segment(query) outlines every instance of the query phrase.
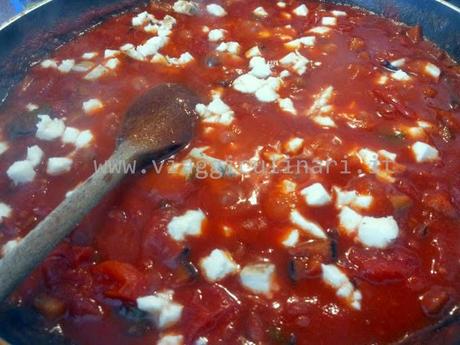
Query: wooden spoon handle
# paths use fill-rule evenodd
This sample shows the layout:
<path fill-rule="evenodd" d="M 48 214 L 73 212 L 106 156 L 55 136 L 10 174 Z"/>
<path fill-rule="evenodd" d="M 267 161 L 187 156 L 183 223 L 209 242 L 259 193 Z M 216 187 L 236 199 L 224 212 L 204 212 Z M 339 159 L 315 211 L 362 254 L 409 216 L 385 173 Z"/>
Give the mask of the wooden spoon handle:
<path fill-rule="evenodd" d="M 135 157 L 135 150 L 128 142 L 124 142 L 117 149 L 110 158 L 85 181 L 60 203 L 58 207 L 54 210 L 23 238 L 15 248 L 0 260 L 0 301 L 4 300 L 25 277 L 32 272 L 35 267 L 42 262 L 51 251 L 67 236 L 82 219 L 108 192 L 116 186 L 127 172 L 123 170 L 127 164 L 132 163 Z"/>

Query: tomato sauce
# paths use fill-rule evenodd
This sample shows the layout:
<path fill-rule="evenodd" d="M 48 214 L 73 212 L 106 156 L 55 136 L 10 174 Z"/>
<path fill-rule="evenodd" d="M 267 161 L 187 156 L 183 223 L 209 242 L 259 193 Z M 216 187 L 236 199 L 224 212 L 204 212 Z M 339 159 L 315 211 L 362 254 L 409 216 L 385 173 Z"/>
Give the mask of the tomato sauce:
<path fill-rule="evenodd" d="M 460 143 L 458 137 L 460 105 L 460 67 L 443 52 L 422 38 L 417 28 L 410 28 L 356 8 L 307 2 L 308 13 L 305 17 L 292 13 L 302 2 L 286 2 L 221 0 L 226 16 L 211 16 L 201 1 L 191 16 L 174 12 L 172 4 L 156 3 L 111 18 L 50 54 L 49 58 L 59 62 L 66 59 L 81 60 L 82 53 L 97 52 L 94 64 L 104 64 L 104 49 L 118 49 L 125 44 L 141 45 L 153 35 L 132 24 L 132 18 L 145 10 L 161 20 L 167 13 L 177 19 L 167 44 L 160 49 L 161 54 L 175 58 L 188 51 L 194 60 L 179 66 L 136 60 L 121 52 L 118 66 L 95 81 L 84 80 L 85 73 L 62 73 L 54 68 L 42 68 L 39 61 L 9 96 L 0 112 L 2 139 L 10 146 L 0 157 L 0 200 L 13 209 L 0 225 L 0 244 L 22 237 L 63 200 L 64 196 L 92 173 L 112 152 L 124 113 L 140 94 L 163 82 L 178 82 L 197 92 L 205 106 L 211 102 L 214 89 L 235 114 L 231 125 L 209 124 L 202 120 L 192 144 L 160 168 L 131 174 L 109 195 L 40 266 L 11 298 L 14 303 L 33 307 L 43 314 L 50 329 L 59 325 L 64 335 L 78 344 L 155 344 L 167 334 L 181 336 L 183 344 L 261 344 L 388 344 L 442 321 L 460 301 L 460 248 L 458 237 L 460 214 Z M 359 213 L 371 217 L 393 217 L 399 229 L 398 236 L 383 248 L 368 246 L 341 230 L 334 186 L 372 196 L 371 206 Z M 187 178 L 170 172 L 168 166 L 189 159 L 191 150 L 207 146 L 206 154 L 239 168 L 251 158 L 265 168 L 274 153 L 318 167 L 320 163 L 335 161 L 328 171 L 259 171 L 215 178 L 193 175 Z M 277 102 L 260 102 L 253 94 L 236 91 L 234 81 L 248 70 L 249 59 L 244 54 L 255 45 L 270 64 L 273 77 L 289 69 L 277 94 L 294 102 L 297 116 L 282 110 Z M 92 143 L 78 150 L 58 140 L 42 141 L 34 133 L 15 137 L 9 129 L 17 117 L 31 117 L 24 107 L 31 102 L 40 108 L 31 112 L 65 120 L 66 126 L 92 130 Z M 241 268 L 256 262 L 273 263 L 275 270 L 268 294 L 255 292 L 242 286 L 239 271 L 213 283 L 206 279 L 200 261 L 215 249 L 225 250 Z M 167 290 L 174 291 L 174 302 L 183 306 L 180 318 L 171 326 L 160 330 L 151 317 L 137 307 L 137 298 Z M 27 147 L 38 144 L 45 154 L 32 182 L 15 185 L 5 172 L 15 161 L 24 159 Z M 362 296 L 360 309 L 354 308 L 322 279 L 321 263 L 337 266 Z M 182 241 L 175 241 L 167 231 L 172 218 L 200 208 L 205 216 L 200 236 L 188 236 Z M 326 240 L 301 232 L 300 240 L 290 248 L 283 244 L 289 230 L 296 227 L 289 218 L 294 208 L 325 231 Z M 364 147 L 374 151 L 385 150 L 398 155 L 388 174 L 372 174 L 356 153 Z M 322 126 L 312 120 L 311 109 L 321 93 L 330 86 L 334 87 L 325 116 L 334 119 L 335 127 Z M 321 183 L 334 200 L 323 206 L 309 207 L 300 191 L 314 183 Z M 46 159 L 71 155 L 73 162 L 70 172 L 56 176 L 47 175 Z M 306 72 L 300 75 L 278 61 L 293 50 L 310 60 Z M 411 148 L 417 140 L 436 148 L 440 158 L 418 163 Z M 93 114 L 85 114 L 81 104 L 89 99 L 101 99 L 104 108 Z M 304 36 L 316 37 L 314 45 L 288 49 L 286 43 Z M 238 42 L 241 50 L 235 54 L 215 51 L 221 42 Z M 302 148 L 292 155 L 284 147 L 293 136 L 303 139 Z M 225 38 L 219 42 L 209 42 L 208 34 L 211 29 L 225 29 Z M 295 184 L 295 191 L 286 193 L 280 189 L 286 179 Z M 430 63 L 441 70 L 441 76 L 432 76 L 425 67 Z M 330 27 L 326 34 L 311 33 L 312 27 Z M 324 25 L 323 17 L 336 17 L 337 25 Z M 420 127 L 419 120 L 429 124 L 413 134 L 407 128 Z M 268 16 L 259 16 L 252 12 L 260 5 Z M 397 80 L 396 71 L 404 73 L 408 80 Z M 393 61 L 404 58 L 402 66 Z"/>

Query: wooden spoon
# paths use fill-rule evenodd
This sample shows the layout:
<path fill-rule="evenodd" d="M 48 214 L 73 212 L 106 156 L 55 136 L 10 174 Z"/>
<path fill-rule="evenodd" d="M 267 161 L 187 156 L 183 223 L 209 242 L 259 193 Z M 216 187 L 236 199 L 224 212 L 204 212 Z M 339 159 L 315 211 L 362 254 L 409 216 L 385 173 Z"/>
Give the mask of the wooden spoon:
<path fill-rule="evenodd" d="M 181 86 L 173 84 L 163 84 L 152 89 L 139 98 L 129 109 L 126 113 L 115 151 L 110 158 L 85 181 L 79 186 L 55 209 L 19 242 L 15 248 L 0 260 L 0 301 L 6 298 L 14 289 L 75 227 L 90 210 L 97 205 L 100 200 L 121 181 L 126 174 L 123 167 L 130 164 L 138 169 L 150 161 L 164 159 L 176 152 L 188 144 L 193 137 L 196 120 L 194 108 L 199 98 L 191 91 Z"/>

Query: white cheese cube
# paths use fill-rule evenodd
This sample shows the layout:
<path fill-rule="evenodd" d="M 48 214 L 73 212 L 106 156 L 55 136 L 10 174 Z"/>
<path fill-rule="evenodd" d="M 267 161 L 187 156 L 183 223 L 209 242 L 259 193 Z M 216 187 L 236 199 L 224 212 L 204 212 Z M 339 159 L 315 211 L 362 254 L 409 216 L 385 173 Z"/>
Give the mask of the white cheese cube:
<path fill-rule="evenodd" d="M 84 78 L 86 80 L 94 81 L 100 78 L 104 75 L 110 71 L 105 67 L 101 65 L 98 65 L 88 73 Z"/>
<path fill-rule="evenodd" d="M 345 299 L 349 305 L 353 308 L 357 310 L 361 310 L 361 304 L 362 296 L 360 290 L 355 290 L 353 286 L 348 278 L 337 266 L 332 264 L 328 265 L 322 264 L 322 277 L 324 282 L 336 290 L 336 295 L 341 298 Z"/>
<path fill-rule="evenodd" d="M 394 79 L 400 81 L 407 81 L 411 80 L 411 76 L 402 70 L 398 70 L 398 71 L 392 73 L 391 76 Z"/>
<path fill-rule="evenodd" d="M 149 314 L 153 319 L 157 327 L 161 329 L 169 328 L 178 322 L 182 314 L 183 306 L 173 301 L 173 291 L 168 290 L 166 291 L 157 293 L 153 295 L 145 296 L 137 298 L 137 307 L 141 310 Z"/>
<path fill-rule="evenodd" d="M 318 225 L 308 220 L 300 214 L 297 210 L 293 210 L 290 214 L 290 220 L 293 224 L 297 226 L 302 230 L 314 237 L 318 238 L 325 239 L 327 238 L 326 234 L 322 228 Z"/>
<path fill-rule="evenodd" d="M 296 229 L 292 229 L 285 237 L 282 242 L 283 246 L 288 247 L 295 247 L 297 244 L 299 240 L 300 236 L 299 231 Z"/>
<path fill-rule="evenodd" d="M 58 70 L 62 73 L 68 73 L 71 71 L 75 64 L 75 60 L 71 59 L 66 59 L 68 60 L 63 60 L 59 66 L 58 65 Z"/>
<path fill-rule="evenodd" d="M 68 144 L 75 144 L 76 141 L 80 133 L 81 132 L 77 129 L 72 127 L 66 127 L 66 128 L 62 136 L 62 139 L 63 143 Z"/>
<path fill-rule="evenodd" d="M 304 4 L 301 5 L 297 7 L 293 10 L 293 13 L 298 16 L 307 16 L 308 14 L 308 9 L 306 5 Z"/>
<path fill-rule="evenodd" d="M 292 114 L 295 115 L 297 114 L 297 111 L 294 106 L 293 101 L 289 98 L 282 98 L 278 99 L 278 103 L 281 109 L 282 110 L 284 111 Z"/>
<path fill-rule="evenodd" d="M 8 177 L 12 180 L 15 185 L 27 183 L 33 181 L 36 175 L 33 164 L 27 160 L 17 161 L 12 164 L 8 169 L 6 173 Z"/>
<path fill-rule="evenodd" d="M 281 1 L 279 1 L 278 3 L 277 1 L 277 6 L 280 8 L 286 8 L 287 4 L 285 2 Z"/>
<path fill-rule="evenodd" d="M 221 40 L 224 39 L 225 35 L 225 30 L 221 29 L 214 29 L 208 32 L 208 40 L 212 42 L 216 42 Z"/>
<path fill-rule="evenodd" d="M 234 113 L 230 107 L 225 103 L 221 99 L 219 94 L 213 95 L 213 100 L 207 106 L 203 104 L 196 104 L 195 110 L 205 123 L 218 123 L 227 126 L 233 122 L 234 118 Z"/>
<path fill-rule="evenodd" d="M 339 220 L 340 228 L 344 230 L 348 235 L 353 234 L 358 228 L 363 218 L 361 215 L 350 208 L 346 206 L 341 209 L 341 210 L 339 214 Z"/>
<path fill-rule="evenodd" d="M 326 26 L 335 26 L 337 23 L 337 18 L 335 17 L 323 17 L 321 23 Z"/>
<path fill-rule="evenodd" d="M 390 161 L 394 162 L 396 160 L 397 156 L 395 153 L 390 152 L 386 150 L 380 150 L 379 149 L 378 154 L 387 160 Z"/>
<path fill-rule="evenodd" d="M 281 181 L 281 189 L 282 193 L 287 194 L 293 193 L 296 191 L 297 185 L 296 183 L 291 181 L 292 180 L 285 179 Z"/>
<path fill-rule="evenodd" d="M 46 69 L 50 68 L 54 68 L 57 69 L 58 67 L 57 62 L 55 60 L 51 59 L 45 59 L 47 60 L 43 60 L 40 64 L 41 67 Z"/>
<path fill-rule="evenodd" d="M 316 206 L 314 207 L 323 206 L 329 204 L 332 200 L 331 196 L 321 183 L 315 183 L 310 186 L 303 189 L 300 193 L 305 199 L 306 203 L 310 206 Z"/>
<path fill-rule="evenodd" d="M 336 16 L 334 17 L 347 16 L 347 13 L 343 11 L 338 10 L 335 10 L 331 11 L 332 15 Z"/>
<path fill-rule="evenodd" d="M 181 335 L 168 334 L 161 337 L 157 343 L 157 345 L 183 345 L 184 343 L 184 337 Z"/>
<path fill-rule="evenodd" d="M 243 268 L 240 273 L 240 280 L 243 286 L 247 289 L 251 291 L 256 294 L 269 294 L 273 289 L 273 285 L 275 271 L 275 267 L 273 264 L 265 263 L 256 264 L 248 265 Z"/>
<path fill-rule="evenodd" d="M 170 236 L 176 241 L 180 241 L 184 240 L 186 236 L 199 236 L 201 233 L 202 224 L 206 218 L 205 214 L 199 209 L 195 210 L 190 210 L 184 213 L 183 215 L 174 217 L 172 219 L 167 226 L 167 231 Z"/>
<path fill-rule="evenodd" d="M 264 8 L 260 6 L 255 9 L 254 8 L 253 14 L 258 17 L 263 18 L 267 17 L 268 15 L 268 14 Z"/>
<path fill-rule="evenodd" d="M 117 68 L 120 63 L 120 60 L 117 58 L 110 58 L 104 65 L 105 67 L 111 70 L 113 70 Z"/>
<path fill-rule="evenodd" d="M 244 93 L 254 93 L 264 85 L 264 80 L 262 80 L 250 74 L 243 74 L 234 80 L 233 84 L 233 88 L 238 91 Z"/>
<path fill-rule="evenodd" d="M 86 146 L 92 141 L 93 137 L 93 135 L 91 131 L 89 130 L 85 130 L 80 132 L 74 143 L 77 148 L 82 148 Z"/>
<path fill-rule="evenodd" d="M 334 120 L 329 116 L 326 116 L 318 115 L 313 117 L 312 116 L 312 121 L 323 127 L 334 128 L 332 127 L 337 127 L 337 126 Z"/>
<path fill-rule="evenodd" d="M 413 144 L 411 148 L 417 162 L 422 163 L 427 162 L 431 162 L 439 159 L 439 151 L 434 147 L 430 145 L 419 141 L 414 144 Z"/>
<path fill-rule="evenodd" d="M 279 61 L 281 65 L 285 66 L 289 66 L 299 75 L 301 75 L 305 73 L 307 69 L 307 66 L 309 62 L 310 61 L 298 52 L 296 51 L 297 52 L 292 52 L 285 56 L 281 59 Z"/>
<path fill-rule="evenodd" d="M 38 146 L 36 145 L 27 148 L 27 155 L 26 160 L 27 160 L 31 163 L 33 167 L 35 167 L 39 165 L 43 158 L 44 154 L 43 150 Z"/>
<path fill-rule="evenodd" d="M 210 4 L 206 6 L 207 12 L 214 16 L 218 17 L 222 17 L 227 15 L 227 13 L 223 7 L 217 4 Z"/>
<path fill-rule="evenodd" d="M 249 73 L 253 75 L 258 78 L 264 79 L 271 75 L 271 68 L 270 66 L 263 57 L 257 56 L 252 58 L 251 59 L 249 65 L 251 69 Z"/>
<path fill-rule="evenodd" d="M 324 26 L 318 26 L 309 30 L 310 33 L 315 33 L 321 35 L 323 35 L 328 33 L 332 30 L 328 27 Z"/>
<path fill-rule="evenodd" d="M 219 52 L 227 52 L 231 54 L 237 55 L 239 52 L 241 47 L 240 46 L 238 42 L 223 42 L 215 49 Z"/>
<path fill-rule="evenodd" d="M 358 195 L 351 203 L 352 206 L 359 209 L 368 209 L 371 205 L 373 201 L 373 197 L 370 195 Z"/>
<path fill-rule="evenodd" d="M 424 68 L 424 72 L 428 75 L 435 79 L 435 80 L 439 80 L 439 78 L 441 74 L 441 69 L 437 66 L 433 64 L 428 62 L 425 66 Z"/>
<path fill-rule="evenodd" d="M 0 224 L 2 223 L 4 218 L 8 218 L 11 216 L 12 212 L 12 210 L 10 206 L 2 202 L 0 202 Z"/>
<path fill-rule="evenodd" d="M 290 49 L 299 49 L 303 46 L 305 46 L 310 47 L 315 45 L 316 39 L 314 36 L 305 36 L 285 43 L 285 46 Z"/>
<path fill-rule="evenodd" d="M 376 218 L 374 217 L 364 217 L 359 227 L 358 232 L 358 238 L 360 242 L 364 245 L 368 247 L 384 248 L 390 244 L 394 240 L 398 237 L 399 229 L 398 225 L 395 220 L 391 215 L 387 217 Z"/>
<path fill-rule="evenodd" d="M 173 10 L 177 13 L 191 16 L 198 12 L 198 7 L 196 3 L 192 1 L 191 1 L 180 0 L 175 2 L 173 6 Z"/>
<path fill-rule="evenodd" d="M 299 152 L 302 148 L 304 143 L 304 139 L 298 137 L 294 137 L 287 141 L 284 146 L 286 152 L 290 153 L 291 154 L 295 154 Z"/>
<path fill-rule="evenodd" d="M 47 168 L 47 174 L 53 176 L 61 175 L 70 171 L 73 163 L 72 159 L 65 157 L 53 157 L 48 159 Z"/>
<path fill-rule="evenodd" d="M 8 143 L 4 142 L 0 142 L 0 155 L 1 155 L 7 151 L 9 147 Z"/>
<path fill-rule="evenodd" d="M 65 127 L 64 121 L 56 118 L 52 119 L 47 115 L 37 115 L 39 121 L 36 125 L 37 128 L 36 135 L 37 138 L 43 140 L 50 141 L 58 138 L 64 133 Z"/>
<path fill-rule="evenodd" d="M 336 207 L 339 208 L 351 204 L 351 203 L 358 195 L 359 194 L 355 191 L 343 191 L 338 187 L 334 187 L 334 190 L 336 194 Z"/>
<path fill-rule="evenodd" d="M 30 112 L 34 111 L 38 109 L 39 109 L 38 105 L 32 103 L 28 103 L 26 106 L 26 110 Z"/>
<path fill-rule="evenodd" d="M 239 265 L 234 262 L 231 256 L 228 252 L 218 249 L 214 249 L 210 254 L 210 255 L 204 258 L 200 262 L 200 267 L 204 272 L 205 276 L 209 281 L 213 282 L 218 281 L 223 279 L 227 276 L 237 272 L 239 269 Z"/>
<path fill-rule="evenodd" d="M 370 172 L 377 172 L 378 169 L 380 165 L 378 154 L 370 149 L 365 148 L 358 151 L 358 156 L 362 163 L 363 164 L 368 168 Z"/>
<path fill-rule="evenodd" d="M 119 50 L 106 49 L 104 52 L 104 58 L 112 58 L 117 56 L 121 53 L 120 52 Z"/>
<path fill-rule="evenodd" d="M 249 50 L 245 52 L 245 57 L 247 58 L 251 58 L 257 56 L 261 56 L 261 54 L 260 50 L 258 46 L 255 46 L 249 49 Z"/>
<path fill-rule="evenodd" d="M 90 99 L 84 102 L 82 107 L 83 111 L 87 114 L 93 114 L 97 112 L 103 108 L 104 106 L 102 102 L 98 99 Z"/>
<path fill-rule="evenodd" d="M 390 62 L 392 66 L 399 68 L 403 67 L 405 65 L 406 61 L 406 59 L 404 58 L 399 58 L 401 59 L 394 60 Z"/>
<path fill-rule="evenodd" d="M 96 52 L 86 52 L 88 53 L 84 53 L 82 56 L 83 59 L 90 60 L 96 57 L 99 54 Z"/>
<path fill-rule="evenodd" d="M 266 84 L 256 91 L 255 95 L 256 97 L 259 101 L 268 103 L 276 101 L 279 97 L 279 95 L 273 87 L 269 85 Z"/>

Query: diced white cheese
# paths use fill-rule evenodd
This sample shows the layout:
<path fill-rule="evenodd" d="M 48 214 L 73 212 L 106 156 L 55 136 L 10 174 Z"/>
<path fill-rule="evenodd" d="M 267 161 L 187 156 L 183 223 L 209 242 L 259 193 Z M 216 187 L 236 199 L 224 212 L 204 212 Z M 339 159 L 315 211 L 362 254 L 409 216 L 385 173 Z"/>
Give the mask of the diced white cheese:
<path fill-rule="evenodd" d="M 405 65 L 406 61 L 406 59 L 404 58 L 399 58 L 401 59 L 394 60 L 390 62 L 392 66 L 399 68 L 403 67 Z"/>
<path fill-rule="evenodd" d="M 251 58 L 257 56 L 261 56 L 261 54 L 260 50 L 258 46 L 254 46 L 245 52 L 245 57 L 247 58 Z"/>
<path fill-rule="evenodd" d="M 64 174 L 70 171 L 73 163 L 72 159 L 65 157 L 53 157 L 48 159 L 47 168 L 47 174 L 53 176 Z"/>
<path fill-rule="evenodd" d="M 343 191 L 338 187 L 334 187 L 334 190 L 336 194 L 336 207 L 340 208 L 344 206 L 349 205 L 355 200 L 358 195 L 358 194 L 355 190 L 351 191 Z"/>
<path fill-rule="evenodd" d="M 117 56 L 121 53 L 120 52 L 119 50 L 106 49 L 104 52 L 104 58 L 112 58 Z"/>
<path fill-rule="evenodd" d="M 224 39 L 225 35 L 225 30 L 221 29 L 214 29 L 208 32 L 208 40 L 212 42 L 216 42 L 221 40 Z"/>
<path fill-rule="evenodd" d="M 313 115 L 317 116 L 326 113 L 330 112 L 332 109 L 331 105 L 329 104 L 333 95 L 334 89 L 331 85 L 314 96 L 314 101 L 312 105 L 308 111 L 308 115 Z"/>
<path fill-rule="evenodd" d="M 372 172 L 377 172 L 378 169 L 380 165 L 379 158 L 378 154 L 376 152 L 366 148 L 365 148 L 358 150 L 358 156 L 362 163 L 363 164 Z"/>
<path fill-rule="evenodd" d="M 284 146 L 285 150 L 289 153 L 294 154 L 298 153 L 302 148 L 304 143 L 304 139 L 298 137 L 294 137 L 287 141 Z"/>
<path fill-rule="evenodd" d="M 10 206 L 2 202 L 0 202 L 0 224 L 2 223 L 4 218 L 8 218 L 11 216 L 12 212 L 12 210 Z"/>
<path fill-rule="evenodd" d="M 305 198 L 306 203 L 310 206 L 316 206 L 314 207 L 323 206 L 329 204 L 332 200 L 331 196 L 321 183 L 315 183 L 305 188 L 299 193 Z"/>
<path fill-rule="evenodd" d="M 30 112 L 34 111 L 38 109 L 39 109 L 38 105 L 32 103 L 28 103 L 26 106 L 26 110 Z"/>
<path fill-rule="evenodd" d="M 318 115 L 312 117 L 312 121 L 323 127 L 337 127 L 337 126 L 334 120 L 329 116 L 324 116 Z"/>
<path fill-rule="evenodd" d="M 256 294 L 269 294 L 273 289 L 273 283 L 275 271 L 275 267 L 273 264 L 265 263 L 260 263 L 258 264 L 254 264 L 248 265 L 243 268 L 240 273 L 240 280 L 243 286 L 247 289 L 251 291 Z"/>
<path fill-rule="evenodd" d="M 281 181 L 281 189 L 282 193 L 286 194 L 293 193 L 296 191 L 297 185 L 296 183 L 290 180 L 286 179 L 285 179 Z"/>
<path fill-rule="evenodd" d="M 321 35 L 323 35 L 328 33 L 332 30 L 328 27 L 324 26 L 318 26 L 309 30 L 310 33 L 315 33 Z"/>
<path fill-rule="evenodd" d="M 314 237 L 321 238 L 327 238 L 327 237 L 323 229 L 318 225 L 308 220 L 300 214 L 297 210 L 293 210 L 290 214 L 290 220 L 293 224 L 297 226 L 302 230 L 306 232 Z"/>
<path fill-rule="evenodd" d="M 253 14 L 258 17 L 263 18 L 267 17 L 268 15 L 268 14 L 264 8 L 260 6 L 255 9 L 254 8 Z"/>
<path fill-rule="evenodd" d="M 97 52 L 87 52 L 82 55 L 82 58 L 88 60 L 95 58 L 98 54 Z"/>
<path fill-rule="evenodd" d="M 378 218 L 372 217 L 364 217 L 361 222 L 359 226 L 358 233 L 358 238 L 360 242 L 364 245 L 368 247 L 384 248 L 390 244 L 393 240 L 397 238 L 399 233 L 399 229 L 398 225 L 395 220 L 391 215 L 387 217 L 382 217 Z"/>
<path fill-rule="evenodd" d="M 391 76 L 394 79 L 400 81 L 408 81 L 411 79 L 410 75 L 403 71 L 404 70 L 399 69 L 398 71 L 392 73 Z"/>
<path fill-rule="evenodd" d="M 307 69 L 307 66 L 309 62 L 310 61 L 298 52 L 296 51 L 297 52 L 292 52 L 287 55 L 281 59 L 279 61 L 282 66 L 288 66 L 292 68 L 298 75 L 301 75 L 305 73 Z"/>
<path fill-rule="evenodd" d="M 173 301 L 173 291 L 168 290 L 163 292 L 159 292 L 153 295 L 145 296 L 137 298 L 137 307 L 141 310 L 149 314 L 153 319 L 156 325 L 160 329 L 168 328 L 176 324 L 179 320 L 182 314 L 183 306 L 180 304 Z"/>
<path fill-rule="evenodd" d="M 225 103 L 221 99 L 219 94 L 213 95 L 213 99 L 207 106 L 203 104 L 196 104 L 195 110 L 205 123 L 218 123 L 227 126 L 233 122 L 234 118 L 234 113 L 230 107 Z"/>
<path fill-rule="evenodd" d="M 195 341 L 194 345 L 208 345 L 209 342 L 207 338 L 205 337 L 200 337 Z"/>
<path fill-rule="evenodd" d="M 184 343 L 184 337 L 181 335 L 169 334 L 161 337 L 157 343 L 157 345 L 183 345 Z"/>
<path fill-rule="evenodd" d="M 282 110 L 284 111 L 292 114 L 295 115 L 297 114 L 297 111 L 294 106 L 293 101 L 289 98 L 282 98 L 278 99 L 278 103 L 281 109 Z"/>
<path fill-rule="evenodd" d="M 185 52 L 180 55 L 179 58 L 174 58 L 166 56 L 165 59 L 167 64 L 173 65 L 176 66 L 183 66 L 189 63 L 194 60 L 194 58 L 189 52 Z M 154 56 L 154 60 L 152 60 L 153 63 L 157 56 L 161 54 L 157 54 Z"/>
<path fill-rule="evenodd" d="M 296 229 L 292 229 L 283 240 L 282 243 L 285 247 L 295 247 L 299 240 L 300 236 L 299 231 Z"/>
<path fill-rule="evenodd" d="M 105 67 L 112 70 L 116 69 L 120 63 L 120 60 L 117 58 L 110 58 L 104 65 Z"/>
<path fill-rule="evenodd" d="M 72 71 L 80 73 L 88 72 L 89 71 L 93 68 L 95 64 L 93 62 L 89 61 L 83 61 L 77 64 L 76 64 L 72 67 Z"/>
<path fill-rule="evenodd" d="M 37 129 L 36 133 L 36 137 L 39 139 L 49 141 L 54 140 L 60 137 L 63 133 L 65 129 L 65 125 L 63 120 L 55 118 L 51 118 L 47 115 L 37 115 L 39 121 L 36 125 Z"/>
<path fill-rule="evenodd" d="M 1 253 L 3 257 L 4 256 L 5 256 L 12 252 L 18 245 L 20 243 L 20 239 L 16 239 L 6 242 L 2 247 Z"/>
<path fill-rule="evenodd" d="M 210 4 L 206 6 L 207 12 L 214 16 L 218 17 L 222 17 L 226 15 L 227 15 L 227 13 L 223 7 L 217 4 Z"/>
<path fill-rule="evenodd" d="M 347 16 L 347 13 L 343 11 L 338 10 L 335 10 L 331 11 L 332 15 L 336 16 L 337 17 L 343 16 Z"/>
<path fill-rule="evenodd" d="M 277 6 L 280 8 L 286 8 L 287 4 L 285 2 L 281 1 L 279 1 L 278 3 L 277 1 Z"/>
<path fill-rule="evenodd" d="M 438 80 L 441 74 L 441 69 L 437 66 L 433 64 L 428 62 L 425 66 L 424 69 L 425 73 L 432 77 L 436 80 Z"/>
<path fill-rule="evenodd" d="M 341 210 L 339 214 L 339 222 L 341 229 L 343 229 L 348 235 L 355 233 L 359 226 L 361 222 L 363 217 L 361 215 L 350 208 L 346 206 L 341 209 Z"/>
<path fill-rule="evenodd" d="M 239 265 L 235 263 L 231 256 L 228 252 L 218 249 L 214 249 L 210 254 L 210 255 L 204 258 L 200 262 L 200 266 L 208 280 L 213 282 L 218 281 L 223 279 L 227 276 L 236 273 L 239 269 Z"/>
<path fill-rule="evenodd" d="M 321 23 L 326 26 L 335 26 L 337 23 L 337 18 L 335 17 L 323 17 Z"/>
<path fill-rule="evenodd" d="M 373 201 L 373 197 L 370 195 L 359 195 L 352 201 L 351 205 L 355 208 L 362 209 L 368 209 L 371 205 Z"/>
<path fill-rule="evenodd" d="M 264 79 L 271 75 L 271 67 L 266 61 L 263 57 L 257 56 L 250 59 L 249 66 L 251 69 L 249 73 L 253 75 L 258 78 Z"/>
<path fill-rule="evenodd" d="M 250 74 L 243 74 L 234 80 L 233 84 L 233 88 L 238 91 L 244 93 L 254 93 L 264 85 L 264 80 L 258 78 Z"/>
<path fill-rule="evenodd" d="M 201 234 L 201 230 L 203 222 L 206 218 L 205 214 L 199 209 L 195 210 L 190 210 L 184 213 L 183 215 L 174 217 L 172 219 L 167 226 L 167 230 L 169 235 L 176 241 L 180 241 L 184 240 L 186 236 L 197 236 Z"/>
<path fill-rule="evenodd" d="M 27 155 L 26 160 L 27 160 L 31 163 L 33 167 L 35 167 L 39 165 L 43 158 L 44 154 L 43 150 L 38 146 L 36 145 L 27 148 Z"/>
<path fill-rule="evenodd" d="M 33 164 L 27 160 L 17 161 L 12 164 L 8 169 L 6 173 L 8 177 L 12 180 L 15 185 L 27 183 L 33 181 L 36 175 Z"/>
<path fill-rule="evenodd" d="M 228 53 L 236 55 L 239 54 L 240 49 L 241 47 L 239 43 L 237 42 L 223 42 L 215 49 L 219 52 L 228 52 Z"/>
<path fill-rule="evenodd" d="M 1 155 L 7 151 L 9 147 L 8 143 L 4 142 L 0 142 L 0 155 Z"/>
<path fill-rule="evenodd" d="M 332 264 L 328 265 L 322 264 L 322 278 L 325 283 L 333 288 L 337 291 L 337 296 L 344 299 L 355 309 L 360 310 L 362 297 L 360 291 L 355 289 L 348 278 L 337 266 Z"/>
<path fill-rule="evenodd" d="M 434 147 L 430 145 L 423 142 L 417 141 L 419 142 L 414 143 L 411 148 L 417 162 L 422 163 L 427 162 L 431 162 L 439 159 L 439 151 Z"/>
<path fill-rule="evenodd" d="M 298 16 L 307 16 L 308 14 L 308 9 L 306 5 L 304 4 L 301 5 L 297 7 L 293 10 L 293 13 Z"/>
<path fill-rule="evenodd" d="M 134 17 L 132 19 L 132 25 L 135 26 L 142 26 L 146 24 L 150 21 L 154 21 L 155 19 L 155 17 L 149 13 L 145 11 L 138 14 Z"/>
<path fill-rule="evenodd" d="M 91 131 L 89 130 L 83 130 L 85 131 L 81 131 L 77 137 L 74 144 L 78 148 L 82 148 L 86 146 L 92 141 L 93 137 L 93 135 Z"/>
<path fill-rule="evenodd" d="M 98 65 L 90 71 L 84 78 L 85 80 L 89 80 L 91 81 L 96 80 L 100 78 L 104 75 L 110 71 L 105 67 L 101 65 Z"/>
<path fill-rule="evenodd" d="M 103 104 L 99 99 L 90 99 L 87 101 L 83 102 L 83 106 L 82 107 L 83 111 L 87 114 L 93 114 L 102 109 L 104 105 Z"/>
<path fill-rule="evenodd" d="M 314 36 L 304 36 L 285 43 L 285 46 L 290 49 L 299 49 L 303 46 L 305 46 L 310 47 L 315 45 L 316 39 Z"/>
<path fill-rule="evenodd" d="M 203 152 L 210 147 L 201 147 L 199 148 L 194 148 L 190 151 L 189 156 L 193 159 L 199 162 L 205 163 L 210 166 L 212 170 L 218 173 L 222 177 L 232 177 L 240 175 L 240 172 L 231 164 L 229 162 L 212 157 Z"/>
<path fill-rule="evenodd" d="M 143 57 L 153 56 L 155 54 L 163 47 L 167 44 L 168 40 L 169 40 L 168 37 L 162 36 L 156 36 L 149 39 L 143 44 L 138 46 L 136 50 L 137 54 L 133 54 L 132 58 L 136 59 L 140 58 L 139 54 Z M 132 52 L 131 48 L 126 52 Z"/>
<path fill-rule="evenodd" d="M 279 85 L 269 82 L 270 77 L 265 84 L 259 89 L 256 91 L 255 95 L 258 100 L 262 102 L 266 102 L 268 103 L 276 101 L 279 97 L 279 95 L 277 92 Z M 273 77 L 272 81 L 276 81 L 278 79 L 274 78 Z"/>
<path fill-rule="evenodd" d="M 58 69 L 61 73 L 68 73 L 71 71 L 75 64 L 75 60 L 71 59 L 66 59 L 61 62 L 61 64 L 59 64 Z"/>
<path fill-rule="evenodd" d="M 198 10 L 198 6 L 195 2 L 182 0 L 179 0 L 174 3 L 173 8 L 173 9 L 176 13 L 188 15 L 190 16 L 195 14 Z"/>
<path fill-rule="evenodd" d="M 76 141 L 80 133 L 81 132 L 77 129 L 72 127 L 66 127 L 66 128 L 62 136 L 62 139 L 63 143 L 68 144 L 75 144 Z"/>
<path fill-rule="evenodd" d="M 395 153 L 390 152 L 386 150 L 380 150 L 379 149 L 378 154 L 387 160 L 394 162 L 396 160 L 397 156 Z"/>
<path fill-rule="evenodd" d="M 54 68 L 57 69 L 58 67 L 57 62 L 55 60 L 51 59 L 45 59 L 47 60 L 43 60 L 40 64 L 41 67 L 46 69 L 50 68 Z"/>

